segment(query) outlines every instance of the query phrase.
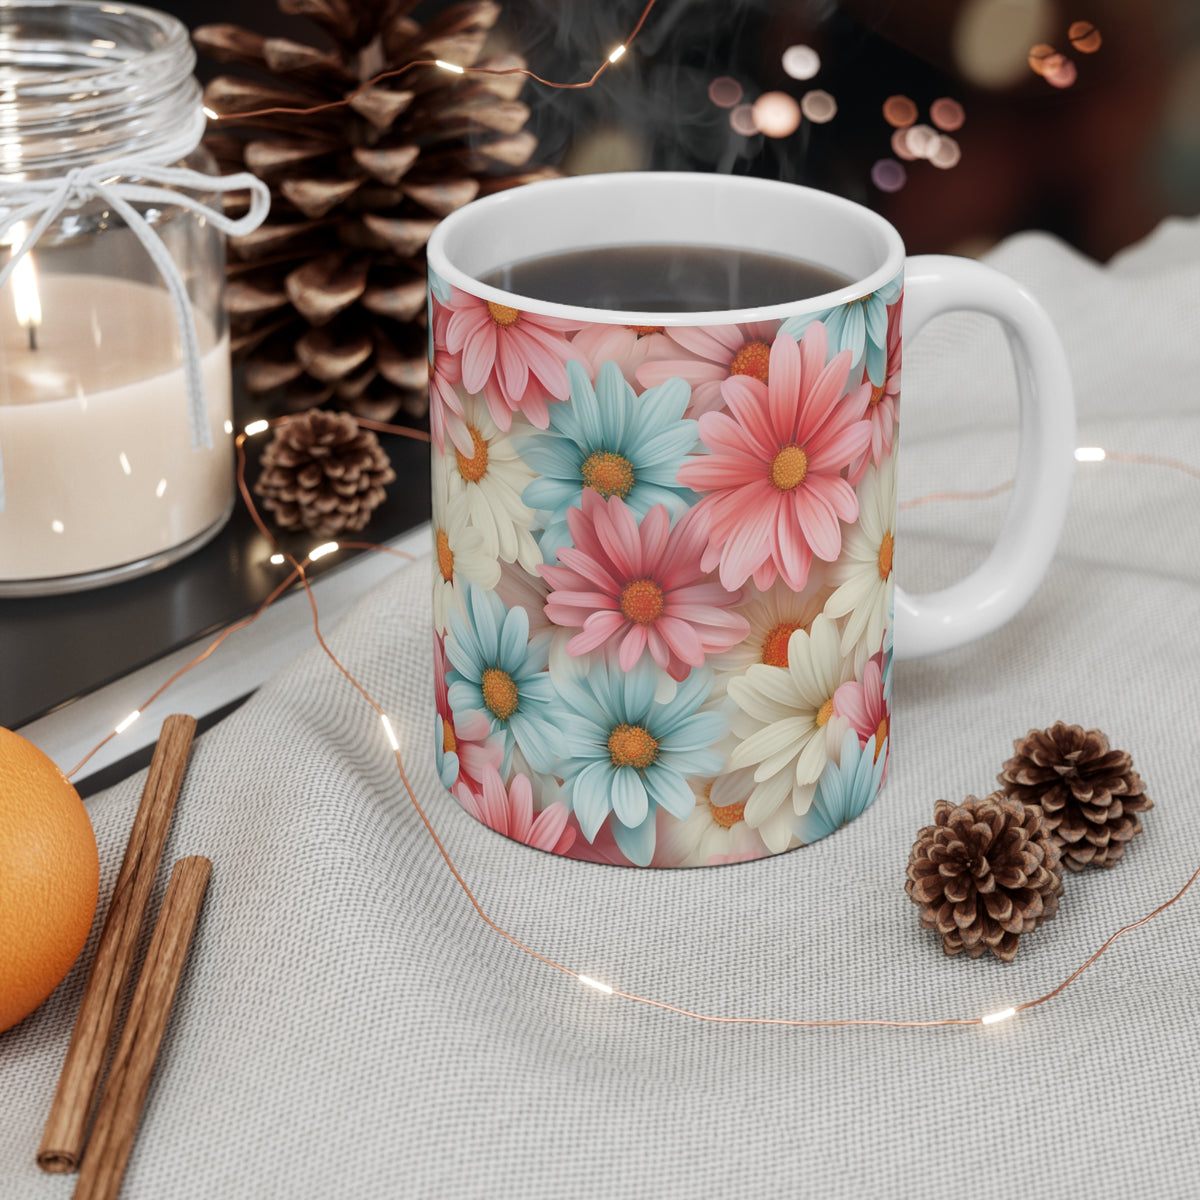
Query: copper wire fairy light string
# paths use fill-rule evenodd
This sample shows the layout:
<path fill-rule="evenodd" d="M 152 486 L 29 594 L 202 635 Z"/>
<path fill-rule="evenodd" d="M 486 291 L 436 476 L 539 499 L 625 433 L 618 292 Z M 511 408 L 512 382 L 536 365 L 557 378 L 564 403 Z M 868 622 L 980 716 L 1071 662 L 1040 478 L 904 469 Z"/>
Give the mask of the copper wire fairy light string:
<path fill-rule="evenodd" d="M 753 1016 L 733 1016 L 701 1012 L 599 982 L 525 944 L 485 911 L 435 830 L 408 777 L 398 743 L 385 710 L 341 662 L 325 640 L 319 624 L 319 612 L 304 563 L 287 554 L 294 569 L 253 614 L 220 634 L 203 653 L 175 673 L 146 702 L 143 709 L 181 676 L 212 654 L 229 634 L 252 623 L 297 579 L 306 592 L 317 642 L 336 669 L 354 687 L 383 721 L 401 780 L 410 801 L 445 864 L 479 918 L 513 946 L 534 959 L 608 995 L 698 1021 L 715 1024 L 808 1027 L 873 1026 L 899 1028 L 923 1028 L 988 1025 L 1009 1018 L 1057 997 L 1087 970 L 1123 935 L 1143 926 L 1180 900 L 1200 878 L 1199 867 L 1175 894 L 1145 916 L 1116 930 L 1099 948 L 1053 989 L 1035 998 L 986 1016 L 930 1019 L 921 1021 L 875 1018 L 811 1019 Z M 1158 456 L 1096 450 L 1081 460 L 1096 461 L 1104 459 L 1170 468 L 1200 480 L 1200 470 L 1180 461 Z M 275 539 L 258 512 L 245 478 L 246 459 L 244 444 L 248 434 L 243 432 L 236 438 L 238 487 L 254 523 L 275 545 Z M 981 499 L 1000 494 L 1011 484 L 976 492 L 938 493 L 909 502 L 906 506 L 941 499 Z M 427 433 L 370 421 L 372 429 L 428 440 Z M 409 558 L 413 556 L 373 542 L 338 543 L 338 547 L 385 551 Z M 70 774 L 74 773 L 116 733 L 105 738 Z M 258 432 L 289 419 L 284 417 L 258 424 Z"/>
<path fill-rule="evenodd" d="M 309 115 L 350 105 L 357 96 L 384 81 L 395 78 L 417 67 L 434 67 L 457 74 L 502 75 L 522 75 L 546 87 L 558 90 L 579 90 L 591 88 L 607 70 L 623 56 L 639 33 L 650 13 L 657 4 L 657 0 L 648 0 L 637 22 L 631 31 L 586 80 L 572 83 L 549 80 L 526 68 L 520 67 L 496 68 L 464 66 L 439 59 L 425 59 L 413 60 L 399 67 L 382 72 L 370 78 L 340 99 L 305 107 L 274 106 L 251 110 L 220 113 L 205 109 L 212 120 L 241 120 L 278 114 Z"/>

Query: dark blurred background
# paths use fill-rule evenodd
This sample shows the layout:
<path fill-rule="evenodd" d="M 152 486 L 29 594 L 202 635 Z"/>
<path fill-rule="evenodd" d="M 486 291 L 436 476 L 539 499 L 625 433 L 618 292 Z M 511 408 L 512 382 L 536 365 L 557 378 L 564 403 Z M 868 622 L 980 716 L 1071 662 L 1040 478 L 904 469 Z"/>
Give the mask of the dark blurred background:
<path fill-rule="evenodd" d="M 533 110 L 530 127 L 540 139 L 537 159 L 573 174 L 612 169 L 666 168 L 725 171 L 783 178 L 843 194 L 882 212 L 898 226 L 912 252 L 979 253 L 1007 234 L 1030 227 L 1051 231 L 1100 261 L 1146 234 L 1164 215 L 1200 212 L 1200 0 L 660 0 L 630 52 L 591 90 L 563 92 L 528 83 L 521 97 Z M 538 73 L 557 80 L 584 79 L 633 26 L 645 0 L 505 0 L 492 44 L 521 53 Z M 191 25 L 227 21 L 312 43 L 321 35 L 309 21 L 283 15 L 272 0 L 167 0 L 159 5 Z M 431 1 L 411 7 L 418 20 L 451 6 Z M 207 79 L 219 69 L 202 59 L 199 73 Z M 897 133 L 896 122 L 913 122 L 917 130 Z M 789 134 L 799 106 L 806 115 Z"/>

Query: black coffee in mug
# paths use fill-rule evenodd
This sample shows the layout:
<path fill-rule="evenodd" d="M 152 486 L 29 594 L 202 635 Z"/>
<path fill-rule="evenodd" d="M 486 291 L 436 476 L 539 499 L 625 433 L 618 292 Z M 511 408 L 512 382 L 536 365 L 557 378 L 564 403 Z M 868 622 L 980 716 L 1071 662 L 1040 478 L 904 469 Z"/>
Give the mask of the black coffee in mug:
<path fill-rule="evenodd" d="M 478 276 L 481 282 L 531 299 L 607 310 L 641 312 L 702 312 L 760 307 L 807 299 L 840 289 L 850 282 L 848 277 L 799 259 L 732 248 L 688 245 L 635 245 L 592 248 L 524 259 Z"/>

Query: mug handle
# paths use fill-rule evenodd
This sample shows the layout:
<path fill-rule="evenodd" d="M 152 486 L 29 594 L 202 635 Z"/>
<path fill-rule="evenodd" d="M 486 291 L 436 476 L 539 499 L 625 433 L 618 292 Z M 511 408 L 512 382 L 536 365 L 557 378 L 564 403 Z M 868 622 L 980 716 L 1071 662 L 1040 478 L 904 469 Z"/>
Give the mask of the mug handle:
<path fill-rule="evenodd" d="M 961 646 L 992 631 L 1013 617 L 1031 597 L 1052 561 L 1067 513 L 1074 467 L 1075 423 L 1072 385 L 1065 352 L 1047 313 L 1025 288 L 996 270 L 969 259 L 940 255 L 909 257 L 905 269 L 903 335 L 906 345 L 932 317 L 948 311 L 972 309 L 1000 319 L 1013 354 L 1019 395 L 1019 453 L 1011 500 L 998 540 L 984 563 L 961 581 L 929 594 L 911 595 L 895 588 L 895 654 L 899 659 L 919 658 Z"/>

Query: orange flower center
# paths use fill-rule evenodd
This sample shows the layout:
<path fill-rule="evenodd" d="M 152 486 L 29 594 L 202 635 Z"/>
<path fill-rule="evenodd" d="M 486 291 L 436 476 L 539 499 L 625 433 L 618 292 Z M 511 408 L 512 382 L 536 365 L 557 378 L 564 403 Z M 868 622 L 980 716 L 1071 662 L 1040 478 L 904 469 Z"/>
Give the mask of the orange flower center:
<path fill-rule="evenodd" d="M 888 722 L 886 716 L 881 719 L 874 733 L 876 743 L 873 762 L 877 762 L 882 749 L 883 744 L 888 735 Z"/>
<path fill-rule="evenodd" d="M 625 456 L 609 451 L 596 451 L 582 463 L 581 475 L 584 485 L 593 489 L 606 499 L 616 495 L 623 499 L 627 497 L 635 482 L 633 466 Z"/>
<path fill-rule="evenodd" d="M 744 810 L 746 806 L 746 801 L 726 806 L 715 806 L 710 799 L 709 804 L 711 817 L 714 823 L 723 828 L 728 829 L 744 819 Z"/>
<path fill-rule="evenodd" d="M 518 309 L 493 302 L 487 300 L 486 305 L 493 321 L 497 325 L 504 328 L 510 327 L 516 323 L 521 313 Z"/>
<path fill-rule="evenodd" d="M 482 673 L 481 690 L 485 705 L 499 720 L 506 721 L 517 711 L 519 696 L 518 689 L 510 674 L 497 667 L 485 669 Z"/>
<path fill-rule="evenodd" d="M 880 580 L 887 580 L 893 568 L 893 561 L 894 539 L 892 534 L 889 530 L 883 537 L 878 554 L 877 565 Z"/>
<path fill-rule="evenodd" d="M 664 593 L 662 587 L 652 579 L 644 578 L 630 582 L 623 588 L 620 598 L 620 610 L 627 619 L 642 625 L 650 625 L 662 614 L 664 607 Z"/>
<path fill-rule="evenodd" d="M 737 353 L 729 366 L 730 375 L 745 375 L 756 379 L 763 383 L 768 383 L 770 347 L 765 343 L 760 341 L 746 343 Z"/>
<path fill-rule="evenodd" d="M 797 445 L 792 444 L 781 448 L 772 461 L 769 474 L 772 484 L 781 491 L 792 491 L 803 482 L 808 470 L 808 460 L 805 451 Z"/>
<path fill-rule="evenodd" d="M 872 387 L 869 403 L 869 407 L 873 408 L 878 405 L 884 395 L 886 384 L 886 377 L 884 384 Z"/>
<path fill-rule="evenodd" d="M 636 325 L 629 325 L 625 327 L 636 333 L 639 339 L 651 334 L 664 332 L 664 326 Z"/>
<path fill-rule="evenodd" d="M 459 472 L 463 479 L 468 482 L 478 482 L 486 474 L 488 466 L 488 444 L 477 429 L 472 426 L 469 430 L 473 444 L 473 455 L 469 458 L 465 457 L 460 451 L 455 451 L 456 459 Z"/>
<path fill-rule="evenodd" d="M 443 729 L 443 752 L 446 753 L 456 752 L 457 746 L 456 738 L 451 723 L 443 717 L 442 721 Z"/>
<path fill-rule="evenodd" d="M 824 727 L 833 715 L 834 705 L 832 697 L 824 702 L 818 711 L 816 717 L 816 723 L 818 727 Z"/>
<path fill-rule="evenodd" d="M 802 627 L 797 623 L 783 622 L 770 629 L 763 640 L 761 660 L 764 664 L 780 667 L 789 667 L 788 647 L 791 634 Z"/>
<path fill-rule="evenodd" d="M 612 730 L 608 739 L 608 748 L 611 760 L 615 767 L 631 767 L 643 771 L 655 762 L 659 753 L 659 743 L 644 727 L 622 723 Z"/>
<path fill-rule="evenodd" d="M 453 577 L 454 563 L 454 555 L 449 545 L 448 535 L 445 530 L 439 529 L 436 534 L 436 551 L 438 566 L 443 579 L 447 582 L 451 582 Z"/>

